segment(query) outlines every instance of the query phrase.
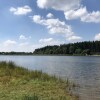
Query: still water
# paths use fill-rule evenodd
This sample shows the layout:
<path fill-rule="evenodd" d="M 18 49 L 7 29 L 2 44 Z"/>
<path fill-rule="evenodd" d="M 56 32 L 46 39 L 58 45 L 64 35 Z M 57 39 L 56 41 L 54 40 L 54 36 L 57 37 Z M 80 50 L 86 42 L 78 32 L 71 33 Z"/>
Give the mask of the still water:
<path fill-rule="evenodd" d="M 80 88 L 76 88 L 78 89 L 76 90 L 80 98 L 80 100 L 100 100 L 100 57 L 88 56 L 0 56 L 0 61 L 13 61 L 18 65 L 22 66 L 31 70 L 42 70 L 42 71 L 47 73 L 51 75 L 56 75 L 61 77 L 65 79 L 69 78 L 71 80 L 77 84 L 79 84 Z"/>

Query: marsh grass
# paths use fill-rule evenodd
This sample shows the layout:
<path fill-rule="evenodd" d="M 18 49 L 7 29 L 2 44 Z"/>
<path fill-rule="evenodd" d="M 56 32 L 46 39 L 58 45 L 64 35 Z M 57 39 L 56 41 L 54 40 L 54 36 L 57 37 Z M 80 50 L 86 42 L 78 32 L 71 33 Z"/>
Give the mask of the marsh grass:
<path fill-rule="evenodd" d="M 10 61 L 8 62 L 3 61 L 1 62 L 0 63 L 0 100 L 77 100 L 77 97 L 75 96 L 70 95 L 70 92 L 66 91 L 67 90 L 70 88 L 71 89 L 74 85 L 70 84 L 72 83 L 67 80 L 65 81 L 60 78 L 54 77 L 56 76 L 51 76 L 41 71 L 34 70 L 36 71 L 31 71 L 25 68 L 21 67 Z"/>

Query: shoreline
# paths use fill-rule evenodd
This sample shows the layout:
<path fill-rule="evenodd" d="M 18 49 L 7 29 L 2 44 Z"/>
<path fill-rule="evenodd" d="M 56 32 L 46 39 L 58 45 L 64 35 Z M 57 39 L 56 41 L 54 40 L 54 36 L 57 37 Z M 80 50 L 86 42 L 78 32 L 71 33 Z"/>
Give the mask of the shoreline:
<path fill-rule="evenodd" d="M 73 55 L 61 54 L 28 54 L 30 55 L 23 54 L 19 55 L 21 54 L 6 54 L 8 55 L 4 54 L 0 54 L 0 56 L 100 56 L 100 55 Z"/>
<path fill-rule="evenodd" d="M 0 62 L 0 94 L 0 98 L 6 100 L 17 100 L 15 99 L 22 100 L 78 100 L 78 97 L 70 93 L 70 89 L 74 88 L 75 86 L 76 85 L 72 83 L 68 80 L 65 81 L 61 79 L 54 76 L 51 76 L 45 73 L 42 73 L 42 71 L 38 71 L 34 70 L 30 71 L 28 69 L 18 66 L 15 63 L 11 62 L 7 62 L 4 61 Z"/>

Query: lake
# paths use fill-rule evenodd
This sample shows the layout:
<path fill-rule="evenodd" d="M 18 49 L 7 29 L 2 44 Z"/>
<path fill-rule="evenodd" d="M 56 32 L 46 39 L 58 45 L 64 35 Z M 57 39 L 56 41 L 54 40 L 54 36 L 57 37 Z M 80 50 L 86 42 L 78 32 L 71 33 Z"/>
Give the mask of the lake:
<path fill-rule="evenodd" d="M 31 70 L 42 70 L 42 71 L 47 73 L 51 75 L 55 75 L 61 77 L 65 79 L 69 78 L 69 79 L 77 84 L 81 87 L 76 89 L 76 93 L 79 95 L 80 99 L 81 100 L 100 100 L 100 57 L 90 56 L 0 56 L 0 61 L 11 61 L 15 62 L 18 65 L 22 66 Z"/>

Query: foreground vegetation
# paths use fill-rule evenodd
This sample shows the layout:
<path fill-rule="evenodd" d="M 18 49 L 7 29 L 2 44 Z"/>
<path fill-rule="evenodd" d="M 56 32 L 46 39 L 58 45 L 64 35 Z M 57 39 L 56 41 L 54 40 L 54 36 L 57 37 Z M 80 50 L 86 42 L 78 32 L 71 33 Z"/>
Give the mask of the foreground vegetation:
<path fill-rule="evenodd" d="M 56 76 L 50 76 L 47 74 L 40 71 L 30 71 L 24 68 L 20 67 L 16 65 L 12 62 L 0 62 L 0 100 L 77 100 L 77 98 L 76 96 L 72 96 L 72 93 L 68 93 L 70 92 L 69 90 L 75 85 L 71 84 L 68 80 L 66 82 L 60 79 L 55 77 Z"/>
<path fill-rule="evenodd" d="M 48 46 L 41 48 L 35 50 L 34 53 L 35 54 L 62 54 L 66 55 L 64 54 L 69 55 L 100 55 L 100 41 L 90 41 L 86 42 L 79 42 L 75 43 L 65 44 L 58 46 L 56 45 L 52 46 Z"/>

